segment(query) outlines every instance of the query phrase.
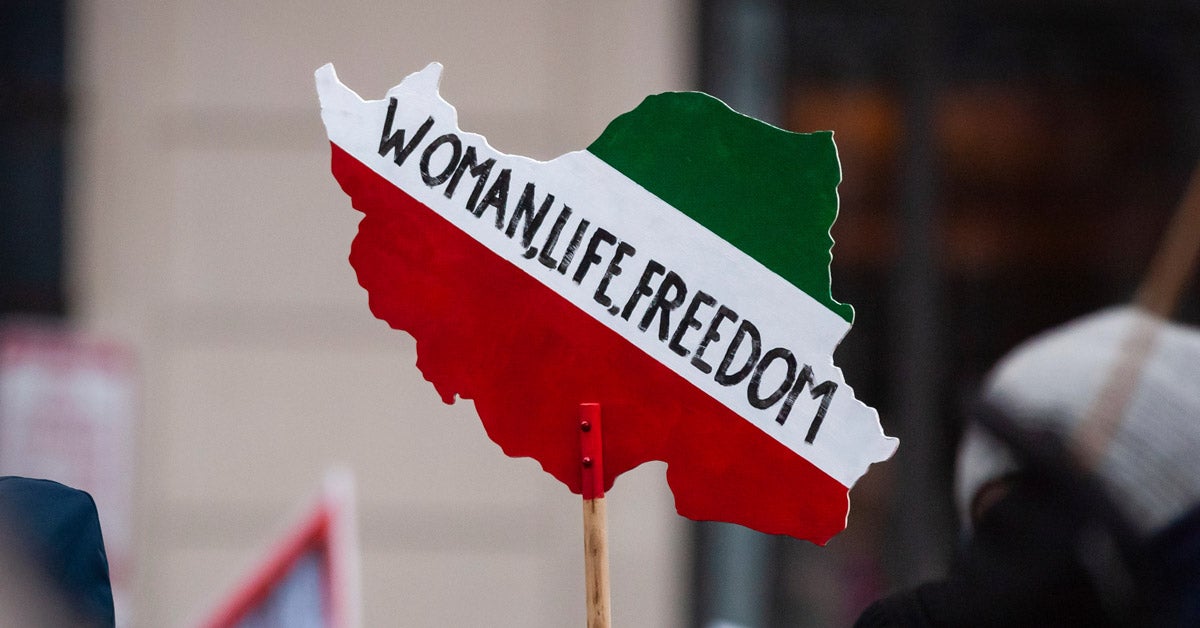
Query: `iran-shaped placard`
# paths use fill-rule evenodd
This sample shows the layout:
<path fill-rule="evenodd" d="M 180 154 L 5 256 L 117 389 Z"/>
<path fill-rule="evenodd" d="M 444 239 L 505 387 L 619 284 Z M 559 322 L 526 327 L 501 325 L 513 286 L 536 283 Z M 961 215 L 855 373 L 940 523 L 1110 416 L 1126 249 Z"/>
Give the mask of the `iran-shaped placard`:
<path fill-rule="evenodd" d="M 496 151 L 482 136 L 460 130 L 455 109 L 438 95 L 441 66 L 433 63 L 389 91 L 383 100 L 365 101 L 339 81 L 331 64 L 315 73 L 323 117 L 331 144 L 333 174 L 363 217 L 349 257 L 375 315 L 417 339 L 417 366 L 448 404 L 457 396 L 472 399 L 488 434 L 511 457 L 531 457 L 577 494 L 581 489 L 578 417 L 580 402 L 599 402 L 603 414 L 604 484 L 646 461 L 663 460 L 679 514 L 695 519 L 726 521 L 823 543 L 845 527 L 849 489 L 871 464 L 891 456 L 897 440 L 883 435 L 876 412 L 856 399 L 830 356 L 851 325 L 852 309 L 830 297 L 831 225 L 836 215 L 840 169 L 831 133 L 796 134 L 754 120 L 701 93 L 669 93 L 648 97 L 636 109 L 615 119 L 589 148 L 543 162 Z"/>

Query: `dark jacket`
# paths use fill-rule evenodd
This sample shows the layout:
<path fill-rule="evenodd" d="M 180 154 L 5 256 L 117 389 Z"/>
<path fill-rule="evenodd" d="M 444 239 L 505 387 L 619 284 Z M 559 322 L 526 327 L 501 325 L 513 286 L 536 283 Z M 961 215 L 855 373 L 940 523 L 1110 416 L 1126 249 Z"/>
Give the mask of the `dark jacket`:
<path fill-rule="evenodd" d="M 5 576 L 7 580 L 3 602 L 11 608 L 0 608 L 0 614 L 10 618 L 17 613 L 40 625 L 49 621 L 56 625 L 83 626 L 114 626 L 114 609 L 106 555 L 95 503 L 88 493 L 52 481 L 9 476 L 0 478 L 0 556 L 6 563 Z"/>

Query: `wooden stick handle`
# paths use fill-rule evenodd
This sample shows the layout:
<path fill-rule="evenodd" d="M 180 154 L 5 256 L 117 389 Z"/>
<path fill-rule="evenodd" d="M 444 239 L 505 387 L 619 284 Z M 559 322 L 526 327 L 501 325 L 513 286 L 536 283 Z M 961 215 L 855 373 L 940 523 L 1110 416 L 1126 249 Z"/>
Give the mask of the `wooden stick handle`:
<path fill-rule="evenodd" d="M 1170 319 L 1174 314 L 1180 297 L 1194 271 L 1200 255 L 1200 164 L 1193 173 L 1184 197 L 1165 233 L 1149 269 L 1140 286 L 1135 299 L 1137 305 L 1164 319 Z"/>
<path fill-rule="evenodd" d="M 1093 470 L 1099 465 L 1113 437 L 1119 428 L 1126 409 L 1137 387 L 1140 372 L 1153 351 L 1162 322 L 1174 316 L 1181 295 L 1193 273 L 1200 255 L 1200 165 L 1196 166 L 1184 196 L 1168 228 L 1134 299 L 1136 305 L 1154 315 L 1153 319 L 1141 320 L 1128 332 L 1121 345 L 1118 362 L 1112 367 L 1102 388 L 1073 436 L 1076 451 L 1084 468 Z"/>
<path fill-rule="evenodd" d="M 583 500 L 585 569 L 587 606 L 587 628 L 609 628 L 611 624 L 610 587 L 607 546 L 605 498 Z"/>
<path fill-rule="evenodd" d="M 581 479 L 582 483 L 586 595 L 588 628 L 609 628 L 611 624 L 610 589 L 607 544 L 607 534 L 604 492 L 603 453 L 600 406 L 594 403 L 585 403 L 580 406 Z"/>

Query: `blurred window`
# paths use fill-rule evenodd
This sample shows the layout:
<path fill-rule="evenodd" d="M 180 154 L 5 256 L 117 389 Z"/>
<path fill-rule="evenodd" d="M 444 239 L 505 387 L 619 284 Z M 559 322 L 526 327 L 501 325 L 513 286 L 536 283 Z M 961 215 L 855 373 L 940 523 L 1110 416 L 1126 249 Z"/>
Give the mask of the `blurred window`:
<path fill-rule="evenodd" d="M 888 3 L 859 0 L 700 0 L 700 87 L 741 110 L 794 131 L 834 130 L 843 172 L 832 268 L 832 296 L 856 306 L 856 323 L 834 357 L 859 398 L 878 408 L 886 431 L 902 438 L 896 459 L 872 469 L 852 491 L 849 528 L 823 548 L 781 537 L 769 538 L 770 551 L 742 551 L 741 556 L 768 555 L 768 591 L 755 594 L 767 626 L 850 625 L 865 604 L 889 591 L 938 574 L 956 543 L 951 490 L 953 464 L 965 401 L 994 362 L 1024 338 L 1090 311 L 1128 300 L 1145 271 L 1200 152 L 1200 5 L 1179 0 L 1044 3 L 1012 0 Z M 695 526 L 694 625 L 703 626 L 718 616 L 712 594 L 726 578 L 706 565 L 720 552 L 712 524 Z M 1194 324 L 1200 315 L 1200 289 L 1187 291 L 1179 319 Z M 912 382 L 930 383 L 914 402 Z"/>
<path fill-rule="evenodd" d="M 66 2 L 50 0 L 0 0 L 0 315 L 12 313 L 64 314 L 63 272 L 64 137 L 67 114 L 64 65 Z"/>

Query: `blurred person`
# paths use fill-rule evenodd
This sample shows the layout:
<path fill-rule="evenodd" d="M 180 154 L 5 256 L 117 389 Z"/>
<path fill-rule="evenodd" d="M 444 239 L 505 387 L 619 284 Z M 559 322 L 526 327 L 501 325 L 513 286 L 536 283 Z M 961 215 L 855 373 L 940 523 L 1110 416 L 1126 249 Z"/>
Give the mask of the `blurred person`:
<path fill-rule="evenodd" d="M 0 626 L 29 627 L 112 627 L 115 623 L 113 602 L 107 562 L 96 506 L 89 493 L 52 481 L 11 476 L 0 477 L 0 559 L 4 566 L 0 571 Z"/>
<path fill-rule="evenodd" d="M 944 578 L 878 601 L 865 610 L 855 626 L 1200 626 L 1200 330 L 1169 323 L 1131 306 L 1106 310 L 1069 323 L 1024 343 L 1000 361 L 986 381 L 981 402 L 959 448 L 956 494 L 964 529 L 964 547 Z M 1129 387 L 1110 431 L 1092 458 L 1080 454 L 1080 435 L 1088 431 L 1096 400 L 1120 386 Z"/>

